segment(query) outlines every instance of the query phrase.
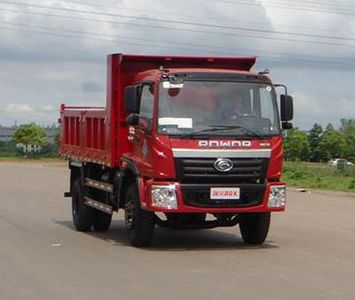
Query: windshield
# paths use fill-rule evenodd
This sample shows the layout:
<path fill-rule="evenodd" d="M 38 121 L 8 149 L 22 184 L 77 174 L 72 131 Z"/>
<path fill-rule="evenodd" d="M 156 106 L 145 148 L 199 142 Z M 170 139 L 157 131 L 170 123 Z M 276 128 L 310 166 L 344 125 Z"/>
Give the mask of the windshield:
<path fill-rule="evenodd" d="M 158 123 L 158 132 L 162 134 L 188 136 L 213 135 L 217 135 L 234 136 L 272 136 L 280 133 L 277 105 L 276 104 L 276 95 L 272 86 L 266 83 L 203 81 L 185 81 L 182 83 L 171 83 L 167 80 L 160 83 L 159 96 Z"/>

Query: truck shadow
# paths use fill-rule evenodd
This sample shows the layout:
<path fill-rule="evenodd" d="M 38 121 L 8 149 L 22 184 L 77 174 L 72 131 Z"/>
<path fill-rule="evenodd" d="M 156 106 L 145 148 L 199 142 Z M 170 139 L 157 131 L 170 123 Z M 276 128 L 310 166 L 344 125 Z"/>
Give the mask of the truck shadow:
<path fill-rule="evenodd" d="M 244 243 L 237 228 L 234 228 L 235 233 L 226 232 L 221 229 L 180 230 L 179 230 L 157 227 L 155 233 L 151 247 L 143 248 L 141 250 L 150 251 L 158 250 L 161 251 L 182 251 L 205 250 L 258 250 L 279 248 L 280 247 L 271 240 L 267 240 L 263 245 L 248 245 Z M 123 220 L 113 220 L 110 229 L 106 232 L 96 232 L 94 231 L 83 233 L 116 246 L 126 246 L 130 247 Z M 74 227 L 71 221 L 54 221 L 56 223 L 71 229 L 74 230 Z"/>
<path fill-rule="evenodd" d="M 261 249 L 278 248 L 278 246 L 269 241 L 262 245 L 253 246 L 245 244 L 242 239 L 238 234 L 238 231 L 234 234 L 215 229 L 187 230 L 174 230 L 163 228 L 157 228 L 155 236 L 152 245 L 147 250 L 175 251 L 202 250 L 240 250 Z"/>

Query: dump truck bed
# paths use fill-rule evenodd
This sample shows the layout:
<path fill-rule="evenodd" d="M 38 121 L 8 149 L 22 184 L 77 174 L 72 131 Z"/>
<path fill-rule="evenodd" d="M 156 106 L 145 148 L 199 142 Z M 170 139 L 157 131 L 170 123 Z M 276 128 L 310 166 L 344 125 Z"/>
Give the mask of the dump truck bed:
<path fill-rule="evenodd" d="M 109 130 L 107 122 L 108 118 L 106 109 L 102 107 L 91 107 L 69 106 L 61 105 L 61 123 L 63 129 L 60 150 L 61 155 L 68 158 L 88 161 L 106 165 L 110 165 L 110 152 L 107 147 L 107 141 Z"/>

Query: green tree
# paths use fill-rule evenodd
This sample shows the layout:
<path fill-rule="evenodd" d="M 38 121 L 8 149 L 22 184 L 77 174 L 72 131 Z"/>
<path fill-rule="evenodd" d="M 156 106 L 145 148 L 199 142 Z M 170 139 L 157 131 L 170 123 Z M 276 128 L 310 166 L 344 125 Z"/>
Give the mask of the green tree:
<path fill-rule="evenodd" d="M 340 132 L 342 133 L 345 139 L 346 143 L 345 157 L 352 160 L 355 160 L 355 119 L 342 119 L 341 122 Z"/>
<path fill-rule="evenodd" d="M 308 135 L 308 139 L 310 150 L 310 161 L 314 162 L 318 162 L 321 161 L 321 153 L 319 147 L 319 145 L 323 131 L 322 126 L 317 123 L 315 123 L 310 131 L 309 131 Z"/>
<path fill-rule="evenodd" d="M 332 124 L 330 123 L 328 123 L 325 129 L 324 133 L 329 132 L 335 130 Z"/>
<path fill-rule="evenodd" d="M 12 140 L 17 144 L 23 144 L 24 146 L 24 151 L 27 155 L 28 150 L 30 146 L 39 147 L 41 147 L 47 144 L 48 144 L 48 139 L 47 132 L 42 128 L 34 123 L 29 123 L 31 124 L 27 124 L 19 126 L 15 132 L 12 137 Z"/>
<path fill-rule="evenodd" d="M 346 150 L 347 144 L 346 146 L 346 141 L 342 133 L 339 131 L 335 129 L 329 123 L 326 129 L 322 135 L 321 138 L 319 145 L 320 152 L 322 155 L 321 160 L 324 161 L 334 158 L 339 158 L 344 157 Z"/>
<path fill-rule="evenodd" d="M 293 160 L 291 161 L 301 160 L 306 161 L 309 159 L 310 149 L 306 133 L 296 128 L 291 130 L 287 131 L 287 136 L 284 138 L 284 142 L 285 156 L 287 160 Z"/>

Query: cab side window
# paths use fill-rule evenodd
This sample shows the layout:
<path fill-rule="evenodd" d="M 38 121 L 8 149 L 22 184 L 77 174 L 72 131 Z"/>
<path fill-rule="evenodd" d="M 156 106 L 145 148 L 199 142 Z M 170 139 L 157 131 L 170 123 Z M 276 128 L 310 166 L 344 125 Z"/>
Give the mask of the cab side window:
<path fill-rule="evenodd" d="M 261 107 L 261 118 L 268 119 L 273 125 L 275 122 L 275 109 L 273 106 L 273 102 L 271 101 L 265 101 L 267 100 L 271 97 L 269 92 L 264 88 L 262 89 L 260 89 L 260 95 L 261 99 L 260 103 Z"/>
<path fill-rule="evenodd" d="M 147 85 L 144 85 L 142 88 L 141 97 L 140 112 L 140 116 L 145 118 L 149 121 L 151 121 L 153 116 L 153 105 L 154 95 L 153 95 L 151 86 Z"/>

